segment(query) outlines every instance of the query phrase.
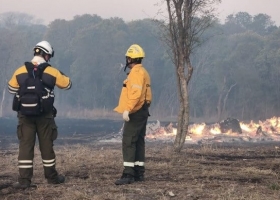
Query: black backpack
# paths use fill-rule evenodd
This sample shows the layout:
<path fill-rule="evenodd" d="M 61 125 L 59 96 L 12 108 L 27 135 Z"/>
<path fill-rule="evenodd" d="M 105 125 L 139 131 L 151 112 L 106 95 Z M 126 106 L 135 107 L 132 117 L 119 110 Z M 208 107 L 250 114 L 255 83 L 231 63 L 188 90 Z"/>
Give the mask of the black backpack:
<path fill-rule="evenodd" d="M 20 85 L 19 92 L 15 95 L 13 105 L 13 110 L 20 111 L 22 115 L 33 116 L 37 116 L 45 112 L 51 111 L 53 109 L 54 95 L 49 95 L 54 92 L 45 86 L 42 81 L 42 76 L 44 71 L 49 65 L 48 63 L 44 63 L 37 66 L 34 66 L 31 62 L 26 62 L 25 65 L 28 73 L 28 77 L 22 85 Z"/>

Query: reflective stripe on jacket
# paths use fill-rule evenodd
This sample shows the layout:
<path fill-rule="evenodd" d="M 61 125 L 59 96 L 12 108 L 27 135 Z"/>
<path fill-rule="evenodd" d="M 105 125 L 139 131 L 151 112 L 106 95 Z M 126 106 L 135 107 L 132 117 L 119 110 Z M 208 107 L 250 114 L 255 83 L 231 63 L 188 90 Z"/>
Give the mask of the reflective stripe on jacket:
<path fill-rule="evenodd" d="M 119 113 L 123 113 L 126 109 L 128 112 L 133 113 L 139 110 L 143 105 L 145 100 L 149 103 L 151 103 L 152 99 L 151 84 L 149 75 L 145 68 L 140 64 L 136 64 L 131 70 L 127 78 L 123 83 L 123 87 L 121 93 L 118 106 L 113 110 Z"/>

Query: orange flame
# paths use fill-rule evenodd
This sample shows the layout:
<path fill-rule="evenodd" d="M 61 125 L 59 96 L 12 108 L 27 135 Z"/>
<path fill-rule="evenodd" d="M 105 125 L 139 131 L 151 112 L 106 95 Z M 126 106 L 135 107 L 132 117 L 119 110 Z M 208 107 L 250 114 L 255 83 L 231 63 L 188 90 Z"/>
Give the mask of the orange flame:
<path fill-rule="evenodd" d="M 242 138 L 240 139 L 247 140 L 263 137 L 270 138 L 271 140 L 275 140 L 280 141 L 280 117 L 273 117 L 264 121 L 259 121 L 259 124 L 252 121 L 248 123 L 240 122 L 240 126 L 242 130 L 242 134 L 230 131 L 223 133 L 221 131 L 218 123 L 211 125 L 206 125 L 205 123 L 189 125 L 189 129 L 188 134 L 186 138 L 187 141 L 197 141 L 203 139 L 210 139 L 218 136 L 223 137 Z M 158 120 L 156 124 L 151 124 L 147 125 L 147 129 L 146 138 L 156 140 L 154 139 L 163 140 L 173 140 L 177 133 L 177 129 L 173 128 L 173 124 L 171 123 L 166 127 L 160 126 L 160 122 Z"/>

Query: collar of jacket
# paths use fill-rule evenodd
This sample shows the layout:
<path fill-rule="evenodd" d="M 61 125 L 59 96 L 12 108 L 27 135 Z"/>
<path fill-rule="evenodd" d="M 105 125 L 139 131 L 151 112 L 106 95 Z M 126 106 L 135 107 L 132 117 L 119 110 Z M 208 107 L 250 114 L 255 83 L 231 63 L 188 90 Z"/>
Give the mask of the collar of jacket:
<path fill-rule="evenodd" d="M 142 64 L 138 64 L 134 65 L 131 69 L 132 70 L 134 68 L 143 67 Z"/>
<path fill-rule="evenodd" d="M 37 65 L 47 62 L 44 60 L 45 59 L 40 56 L 34 56 L 32 60 L 30 61 L 34 64 Z"/>

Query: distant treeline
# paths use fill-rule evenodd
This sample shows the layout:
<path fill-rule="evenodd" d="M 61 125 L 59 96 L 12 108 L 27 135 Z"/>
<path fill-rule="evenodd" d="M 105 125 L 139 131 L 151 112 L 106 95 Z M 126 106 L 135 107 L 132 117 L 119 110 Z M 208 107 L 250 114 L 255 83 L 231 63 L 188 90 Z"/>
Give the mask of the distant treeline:
<path fill-rule="evenodd" d="M 178 104 L 175 69 L 169 55 L 168 49 L 164 44 L 159 23 L 152 19 L 148 19 L 126 22 L 120 18 L 103 19 L 96 15 L 87 14 L 75 17 L 69 21 L 58 19 L 52 22 L 47 26 L 38 24 L 34 18 L 26 14 L 13 13 L 0 14 L 0 77 L 0 86 L 1 112 L 2 116 L 10 116 L 12 96 L 6 93 L 7 83 L 14 70 L 33 57 L 33 45 L 42 40 L 48 40 L 53 46 L 56 54 L 50 63 L 72 78 L 73 88 L 68 92 L 56 90 L 56 104 L 62 116 L 87 117 L 112 117 L 112 109 L 117 105 L 122 83 L 126 76 L 123 66 L 125 62 L 125 53 L 130 44 L 137 43 L 142 46 L 146 54 L 143 64 L 150 73 L 152 81 L 153 97 L 151 112 L 153 119 L 176 119 L 179 104 Z M 197 48 L 192 56 L 194 71 L 190 86 L 190 112 L 191 120 L 198 121 L 212 122 L 229 117 L 233 117 L 242 120 L 256 120 L 279 116 L 280 110 L 280 29 L 275 25 L 270 16 L 263 14 L 252 16 L 245 12 L 240 12 L 234 15 L 229 15 L 223 24 L 218 21 L 214 26 L 206 30 L 201 40 L 201 45 Z"/>

